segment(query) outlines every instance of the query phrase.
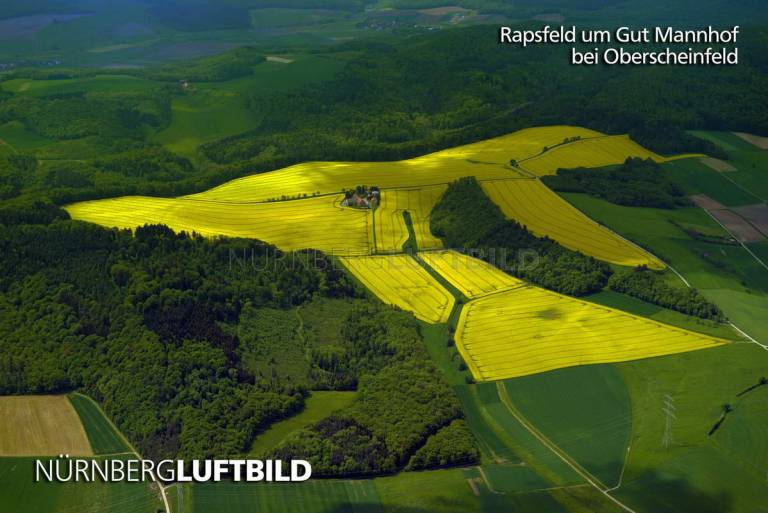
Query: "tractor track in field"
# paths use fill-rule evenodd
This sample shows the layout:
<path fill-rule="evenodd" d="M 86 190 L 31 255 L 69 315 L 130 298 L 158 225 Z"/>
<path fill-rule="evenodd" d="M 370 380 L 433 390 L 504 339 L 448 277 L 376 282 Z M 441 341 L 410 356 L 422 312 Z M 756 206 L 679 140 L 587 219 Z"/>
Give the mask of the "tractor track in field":
<path fill-rule="evenodd" d="M 638 513 L 608 493 L 609 489 L 595 477 L 592 475 L 546 437 L 530 422 L 519 412 L 512 402 L 501 382 L 497 382 L 497 388 L 501 401 L 513 417 L 532 435 L 548 449 L 586 481 L 590 485 L 622 509 L 628 513 Z"/>

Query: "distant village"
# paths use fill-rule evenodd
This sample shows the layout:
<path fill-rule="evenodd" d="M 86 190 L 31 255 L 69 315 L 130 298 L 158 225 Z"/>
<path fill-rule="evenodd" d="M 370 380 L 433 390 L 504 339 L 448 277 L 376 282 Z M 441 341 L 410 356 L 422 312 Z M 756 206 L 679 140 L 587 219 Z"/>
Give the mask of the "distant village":
<path fill-rule="evenodd" d="M 369 209 L 374 209 L 378 207 L 380 202 L 380 189 L 375 186 L 368 188 L 365 186 L 359 186 L 355 188 L 357 189 L 345 191 L 345 199 L 342 201 L 341 206 L 346 207 Z"/>

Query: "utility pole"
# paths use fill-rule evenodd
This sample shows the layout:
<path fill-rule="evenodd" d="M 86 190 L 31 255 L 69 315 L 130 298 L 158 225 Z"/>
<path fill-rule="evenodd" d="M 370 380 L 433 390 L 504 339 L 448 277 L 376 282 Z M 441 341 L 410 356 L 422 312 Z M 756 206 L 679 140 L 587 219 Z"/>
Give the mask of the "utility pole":
<path fill-rule="evenodd" d="M 665 430 L 662 442 L 662 446 L 668 450 L 673 443 L 673 439 L 672 430 L 674 421 L 676 419 L 674 399 L 670 394 L 665 394 L 664 397 L 662 409 L 666 416 L 665 423 Z"/>

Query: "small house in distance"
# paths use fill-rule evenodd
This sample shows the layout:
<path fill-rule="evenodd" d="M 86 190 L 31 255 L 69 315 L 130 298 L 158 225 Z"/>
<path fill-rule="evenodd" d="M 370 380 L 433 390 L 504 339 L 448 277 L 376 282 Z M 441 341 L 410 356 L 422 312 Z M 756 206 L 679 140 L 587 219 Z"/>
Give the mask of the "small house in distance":
<path fill-rule="evenodd" d="M 373 209 L 377 208 L 380 202 L 380 189 L 375 186 L 369 188 L 365 186 L 358 186 L 353 190 L 345 191 L 345 197 L 340 206 L 347 207 L 369 209 Z"/>

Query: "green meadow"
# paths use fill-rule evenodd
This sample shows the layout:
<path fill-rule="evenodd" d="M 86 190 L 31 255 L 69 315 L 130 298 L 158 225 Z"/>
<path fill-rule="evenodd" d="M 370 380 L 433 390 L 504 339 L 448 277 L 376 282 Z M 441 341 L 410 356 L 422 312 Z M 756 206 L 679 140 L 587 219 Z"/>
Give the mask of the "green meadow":
<path fill-rule="evenodd" d="M 6 513 L 155 513 L 162 508 L 162 503 L 158 493 L 145 483 L 63 483 L 42 481 L 34 482 L 35 459 L 31 458 L 0 458 L 0 512 Z"/>
<path fill-rule="evenodd" d="M 301 412 L 282 421 L 272 424 L 266 431 L 257 435 L 249 453 L 256 457 L 265 455 L 293 432 L 325 418 L 332 413 L 350 404 L 355 396 L 355 392 L 339 391 L 313 391 L 305 401 L 304 408 Z"/>
<path fill-rule="evenodd" d="M 620 373 L 612 366 L 597 365 L 574 367 L 505 381 L 504 386 L 510 398 L 521 413 L 530 421 L 550 440 L 569 455 L 606 487 L 615 486 L 620 478 L 629 441 L 632 422 L 631 402 L 626 386 Z"/>
<path fill-rule="evenodd" d="M 258 105 L 251 109 L 246 103 L 246 95 L 288 90 L 331 78 L 342 66 L 342 61 L 313 55 L 296 55 L 291 63 L 265 62 L 256 66 L 252 75 L 224 82 L 210 83 L 192 83 L 186 93 L 173 99 L 171 124 L 150 138 L 154 141 L 164 145 L 170 150 L 191 158 L 195 158 L 198 146 L 203 143 L 255 129 L 259 126 Z"/>
<path fill-rule="evenodd" d="M 700 208 L 686 208 L 668 210 L 620 206 L 579 193 L 562 193 L 563 197 L 589 216 L 658 255 L 724 311 L 731 321 L 754 338 L 768 344 L 768 272 L 746 251 L 739 245 L 727 243 L 728 234 Z M 699 233 L 716 234 L 723 242 L 692 238 L 691 231 Z"/>
<path fill-rule="evenodd" d="M 123 436 L 108 419 L 100 407 L 90 397 L 77 393 L 69 394 L 69 400 L 78 414 L 84 427 L 94 454 L 109 454 L 134 452 Z"/>
<path fill-rule="evenodd" d="M 767 390 L 761 387 L 740 398 L 737 394 L 763 377 L 768 363 L 768 351 L 749 343 L 736 343 L 722 347 L 665 357 L 616 364 L 625 381 L 632 401 L 632 437 L 621 488 L 616 493 L 630 504 L 640 507 L 644 511 L 689 511 L 693 505 L 693 511 L 716 512 L 724 511 L 741 512 L 765 511 L 764 496 L 766 460 L 764 421 Z M 724 404 L 729 404 L 733 410 L 712 436 L 707 435 L 722 414 Z M 665 493 L 647 493 L 652 489 Z M 664 409 L 671 411 L 670 419 Z"/>
<path fill-rule="evenodd" d="M 191 486 L 191 494 L 182 495 L 187 499 L 177 513 L 187 512 L 212 513 L 294 513 L 299 511 L 303 513 L 384 513 L 376 488 L 371 480 L 311 480 L 301 483 L 224 483 L 196 484 Z M 174 503 L 174 497 L 172 492 L 169 500 Z"/>

